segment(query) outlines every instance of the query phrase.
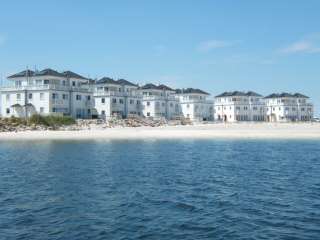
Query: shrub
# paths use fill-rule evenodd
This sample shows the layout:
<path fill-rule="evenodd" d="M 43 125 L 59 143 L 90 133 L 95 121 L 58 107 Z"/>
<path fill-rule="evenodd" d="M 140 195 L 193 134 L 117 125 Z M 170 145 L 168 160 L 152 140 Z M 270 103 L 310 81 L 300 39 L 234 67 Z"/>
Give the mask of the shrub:
<path fill-rule="evenodd" d="M 71 125 L 75 123 L 75 121 L 72 117 L 68 116 L 57 116 L 51 115 L 47 116 L 43 116 L 36 114 L 34 115 L 32 115 L 28 120 L 29 124 L 43 125 L 48 126 L 58 126 L 67 125 Z"/>

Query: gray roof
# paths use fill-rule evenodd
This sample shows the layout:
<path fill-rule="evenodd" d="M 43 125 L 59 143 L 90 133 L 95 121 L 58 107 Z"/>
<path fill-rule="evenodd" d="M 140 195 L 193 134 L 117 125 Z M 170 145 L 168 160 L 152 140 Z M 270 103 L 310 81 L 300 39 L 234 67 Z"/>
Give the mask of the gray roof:
<path fill-rule="evenodd" d="M 137 88 L 137 85 L 124 79 L 115 80 L 111 78 L 107 77 L 103 77 L 105 78 L 101 78 L 100 80 L 96 81 L 96 84 L 110 84 L 119 85 L 136 86 Z"/>
<path fill-rule="evenodd" d="M 198 94 L 210 95 L 210 94 L 206 92 L 199 89 L 189 88 L 185 88 L 187 89 L 176 89 L 176 93 L 179 94 L 189 94 L 193 93 Z"/>
<path fill-rule="evenodd" d="M 34 73 L 34 71 L 30 70 L 25 70 L 20 72 L 7 77 L 8 79 L 13 78 L 25 77 L 29 77 L 33 75 Z"/>
<path fill-rule="evenodd" d="M 142 89 L 151 89 L 158 90 L 171 91 L 175 91 L 175 90 L 163 84 L 157 86 L 157 85 L 151 83 L 147 83 L 149 84 L 146 84 L 139 88 Z"/>
<path fill-rule="evenodd" d="M 38 71 L 34 72 L 33 76 L 52 76 L 61 77 L 65 77 L 65 75 L 54 70 L 49 68 L 45 69 L 41 71 Z"/>
<path fill-rule="evenodd" d="M 246 92 L 238 91 L 234 91 L 232 92 L 225 92 L 219 95 L 215 96 L 216 97 L 223 97 L 238 96 L 252 96 L 261 97 L 263 96 L 255 92 L 251 91 Z"/>
<path fill-rule="evenodd" d="M 124 79 L 121 79 L 117 80 L 118 83 L 122 85 L 133 86 L 137 87 L 138 85 Z"/>
<path fill-rule="evenodd" d="M 299 93 L 297 93 L 293 94 L 284 92 L 282 93 L 273 93 L 265 97 L 265 99 L 276 98 L 309 98 L 309 97 Z"/>
<path fill-rule="evenodd" d="M 88 79 L 78 74 L 71 71 L 65 71 L 61 73 L 68 78 L 72 78 L 81 79 L 87 80 Z"/>

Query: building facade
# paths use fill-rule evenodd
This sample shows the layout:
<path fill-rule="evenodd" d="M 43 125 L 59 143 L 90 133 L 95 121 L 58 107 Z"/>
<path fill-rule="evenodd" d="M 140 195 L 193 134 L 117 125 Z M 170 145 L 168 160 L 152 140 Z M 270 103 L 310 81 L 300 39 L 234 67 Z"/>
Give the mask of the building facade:
<path fill-rule="evenodd" d="M 108 119 L 113 117 L 122 118 L 126 118 L 132 116 L 142 116 L 142 103 L 141 105 L 142 97 L 138 90 L 138 86 L 128 81 L 123 79 L 116 80 L 109 78 L 105 77 L 97 81 L 96 81 L 93 87 L 95 107 L 99 117 L 104 119 Z"/>
<path fill-rule="evenodd" d="M 210 94 L 199 89 L 189 88 L 185 89 L 177 89 L 176 92 L 176 97 L 178 98 L 181 111 L 182 114 L 185 119 L 188 119 L 194 122 L 207 121 L 213 121 L 214 117 L 213 105 L 213 101 L 208 100 L 207 98 Z"/>
<path fill-rule="evenodd" d="M 29 117 L 34 114 L 48 115 L 52 114 L 61 115 L 69 115 L 75 118 L 90 118 L 93 105 L 92 92 L 83 84 L 87 82 L 87 79 L 71 71 L 66 71 L 61 73 L 51 69 L 45 69 L 41 71 L 36 71 L 26 70 L 10 76 L 7 78 L 11 82 L 10 86 L 4 87 L 1 88 L 1 113 L 2 117 L 9 117 L 13 116 L 18 117 Z"/>
<path fill-rule="evenodd" d="M 215 120 L 220 121 L 226 122 L 249 121 L 265 121 L 266 117 L 265 103 L 262 95 L 256 93 L 251 91 L 247 92 L 233 91 L 235 92 L 225 92 L 215 97 L 214 112 Z"/>
<path fill-rule="evenodd" d="M 147 84 L 139 88 L 139 91 L 142 96 L 142 110 L 143 116 L 147 118 L 158 119 L 166 119 L 170 120 L 181 117 L 181 113 L 180 109 L 179 100 L 175 96 L 175 91 L 167 86 L 162 85 Z"/>
<path fill-rule="evenodd" d="M 308 102 L 309 97 L 299 93 L 292 94 L 288 93 L 280 93 L 282 94 L 273 93 L 265 98 L 267 119 L 266 120 L 270 122 L 277 122 L 300 121 L 311 121 L 313 118 L 313 112 L 314 112 L 312 103 Z"/>

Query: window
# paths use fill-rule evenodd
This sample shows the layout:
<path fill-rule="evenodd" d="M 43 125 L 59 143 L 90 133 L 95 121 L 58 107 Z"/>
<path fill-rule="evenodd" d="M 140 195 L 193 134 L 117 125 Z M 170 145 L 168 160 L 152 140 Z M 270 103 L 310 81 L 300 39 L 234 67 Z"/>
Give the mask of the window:
<path fill-rule="evenodd" d="M 117 99 L 115 98 L 113 98 L 112 101 L 113 103 L 117 103 Z"/>
<path fill-rule="evenodd" d="M 33 97 L 32 93 L 29 93 L 28 95 L 28 99 L 32 99 Z"/>
<path fill-rule="evenodd" d="M 170 103 L 170 107 L 173 107 L 173 103 Z"/>
<path fill-rule="evenodd" d="M 67 100 L 68 98 L 68 94 L 63 94 L 62 96 L 63 100 Z"/>
<path fill-rule="evenodd" d="M 44 93 L 40 93 L 40 100 L 44 100 Z"/>
<path fill-rule="evenodd" d="M 150 112 L 147 112 L 147 116 L 150 117 Z"/>
<path fill-rule="evenodd" d="M 49 84 L 49 80 L 44 80 L 44 84 Z"/>
<path fill-rule="evenodd" d="M 190 106 L 191 105 L 187 104 L 187 108 L 190 108 Z"/>
<path fill-rule="evenodd" d="M 10 109 L 8 107 L 6 110 L 7 115 L 8 114 L 10 114 Z"/>
<path fill-rule="evenodd" d="M 140 105 L 141 103 L 138 99 L 137 101 L 137 105 Z"/>
<path fill-rule="evenodd" d="M 52 112 L 57 112 L 57 109 L 56 108 L 52 108 Z"/>
<path fill-rule="evenodd" d="M 119 103 L 122 104 L 124 103 L 123 99 L 119 99 Z"/>
<path fill-rule="evenodd" d="M 76 100 L 81 100 L 81 95 L 76 95 Z"/>
<path fill-rule="evenodd" d="M 17 100 L 21 100 L 21 94 L 17 94 L 16 96 Z"/>
<path fill-rule="evenodd" d="M 101 98 L 101 103 L 104 104 L 105 102 L 105 98 Z"/>
<path fill-rule="evenodd" d="M 6 96 L 6 100 L 9 101 L 10 99 L 10 94 L 7 94 Z"/>
<path fill-rule="evenodd" d="M 88 102 L 89 101 L 91 100 L 91 96 L 89 94 L 87 97 Z"/>
<path fill-rule="evenodd" d="M 58 94 L 56 93 L 52 93 L 52 99 L 58 99 Z"/>
<path fill-rule="evenodd" d="M 105 110 L 102 110 L 101 113 L 101 115 L 105 115 Z"/>
<path fill-rule="evenodd" d="M 147 106 L 150 106 L 150 102 L 147 102 Z"/>
<path fill-rule="evenodd" d="M 40 113 L 44 113 L 44 107 L 40 107 Z"/>
<path fill-rule="evenodd" d="M 74 81 L 72 81 L 72 86 L 75 87 L 76 86 L 76 82 Z"/>
<path fill-rule="evenodd" d="M 131 99 L 130 102 L 130 104 L 134 104 L 134 100 Z"/>
<path fill-rule="evenodd" d="M 165 105 L 165 103 L 162 103 L 163 108 Z"/>
<path fill-rule="evenodd" d="M 64 86 L 66 85 L 66 81 L 64 79 L 62 82 L 63 87 Z"/>

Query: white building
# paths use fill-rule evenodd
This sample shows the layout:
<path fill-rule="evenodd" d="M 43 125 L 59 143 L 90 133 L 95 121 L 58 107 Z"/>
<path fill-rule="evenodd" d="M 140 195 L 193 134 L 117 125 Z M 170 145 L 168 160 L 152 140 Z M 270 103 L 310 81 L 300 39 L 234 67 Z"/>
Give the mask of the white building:
<path fill-rule="evenodd" d="M 265 121 L 266 112 L 265 111 L 265 103 L 263 98 L 261 95 L 251 91 L 245 92 L 236 91 L 234 92 L 225 92 L 215 97 L 215 102 L 214 104 L 215 108 L 214 112 L 215 120 L 220 121 L 230 122 L 243 121 Z"/>
<path fill-rule="evenodd" d="M 48 115 L 50 114 L 69 115 L 75 118 L 90 118 L 93 104 L 92 94 L 84 83 L 86 83 L 87 79 L 73 72 L 69 71 L 60 73 L 51 69 L 45 69 L 41 71 L 36 71 L 26 70 L 8 77 L 11 86 L 1 88 L 1 105 L 2 117 L 8 117 L 12 116 L 21 117 L 28 117 L 34 114 Z"/>
<path fill-rule="evenodd" d="M 167 119 L 169 120 L 177 118 L 181 116 L 180 106 L 179 105 L 179 100 L 175 96 L 175 91 L 167 86 L 163 85 L 157 86 L 153 84 L 147 84 L 139 88 L 139 90 L 142 96 L 142 111 L 144 116 L 148 118 L 159 119 Z"/>
<path fill-rule="evenodd" d="M 203 91 L 199 89 L 188 88 L 186 89 L 177 89 L 176 92 L 176 96 L 179 100 L 180 105 L 182 114 L 183 114 L 184 118 L 188 119 L 194 122 L 205 121 L 213 121 L 214 116 L 213 105 L 213 101 L 208 100 L 207 98 L 209 95 L 208 93 Z"/>
<path fill-rule="evenodd" d="M 95 108 L 100 118 L 107 119 L 114 117 L 126 118 L 130 116 L 142 116 L 142 104 L 141 106 L 142 97 L 138 90 L 138 86 L 124 79 L 114 80 L 110 78 L 105 77 L 95 82 L 93 86 L 94 96 Z"/>
<path fill-rule="evenodd" d="M 299 93 L 293 94 L 286 93 L 276 94 L 275 93 L 265 97 L 265 99 L 267 110 L 267 121 L 273 122 L 282 121 L 311 121 L 313 118 L 313 105 L 307 101 L 309 97 Z"/>

